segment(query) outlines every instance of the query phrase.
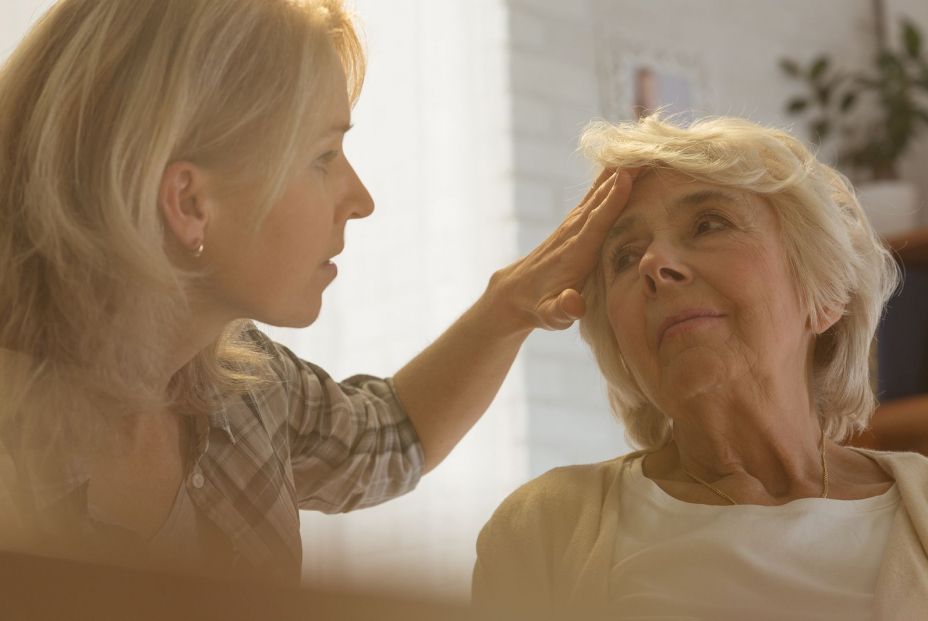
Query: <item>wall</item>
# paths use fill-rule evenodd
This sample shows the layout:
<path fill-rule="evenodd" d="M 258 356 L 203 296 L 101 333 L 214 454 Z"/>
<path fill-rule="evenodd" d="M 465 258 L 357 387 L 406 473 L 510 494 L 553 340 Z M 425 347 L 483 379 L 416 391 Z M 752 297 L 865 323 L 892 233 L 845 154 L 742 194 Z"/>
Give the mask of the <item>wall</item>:
<path fill-rule="evenodd" d="M 596 47 L 592 36 L 593 17 L 590 2 L 509 1 L 510 16 L 511 64 L 515 210 L 519 217 L 518 254 L 525 254 L 546 237 L 584 194 L 594 171 L 574 152 L 581 127 L 591 119 L 601 115 L 595 57 Z M 537 332 L 530 337 L 522 352 L 527 392 L 530 474 L 534 477 L 557 465 L 597 461 L 628 452 L 621 428 L 609 414 L 598 372 L 575 327 L 560 333 Z"/>
<path fill-rule="evenodd" d="M 323 314 L 312 330 L 297 331 L 266 328 L 272 336 L 341 378 L 356 373 L 391 374 L 433 340 L 480 295 L 493 271 L 515 259 L 518 222 L 512 210 L 511 119 L 509 115 L 506 14 L 502 0 L 359 0 L 356 4 L 368 32 L 370 63 L 365 93 L 353 114 L 356 127 L 348 136 L 345 149 L 378 204 L 373 217 L 349 225 L 346 250 L 338 259 L 341 275 L 326 293 Z M 529 475 L 522 374 L 519 362 L 486 417 L 436 472 L 426 477 L 414 494 L 368 511 L 338 516 L 302 513 L 306 581 L 348 583 L 382 589 L 404 588 L 467 598 L 476 532 L 503 498 Z M 2 0 L 0 7 L 0 59 L 5 57 L 52 0 Z"/>
<path fill-rule="evenodd" d="M 55 0 L 4 0 L 0 7 L 0 60 L 6 58 L 27 30 L 41 15 L 49 7 L 53 4 Z"/>
<path fill-rule="evenodd" d="M 630 119 L 627 67 L 640 59 L 692 78 L 694 106 L 700 114 L 729 114 L 749 117 L 757 122 L 789 127 L 805 138 L 805 125 L 783 114 L 784 103 L 797 87 L 778 70 L 779 59 L 786 56 L 807 61 L 826 50 L 849 68 L 868 62 L 873 48 L 870 0 L 793 0 L 774 2 L 655 0 L 644 2 L 625 0 L 508 0 L 510 14 L 515 210 L 520 219 L 519 253 L 527 252 L 555 226 L 584 192 L 590 173 L 574 152 L 581 127 L 593 118 Z M 610 421 L 595 368 L 574 329 L 562 334 L 534 334 L 521 354 L 527 390 L 530 473 L 534 476 L 558 464 L 582 462 L 614 455 L 625 449 L 617 429 Z M 928 198 L 925 164 L 926 136 L 906 161 L 909 177 L 922 183 L 922 198 Z M 928 5 L 912 0 L 890 2 L 891 22 L 902 12 L 917 18 L 928 36 Z"/>
<path fill-rule="evenodd" d="M 367 0 L 356 5 L 366 29 L 370 66 L 365 91 L 352 117 L 356 128 L 349 134 L 346 151 L 378 204 L 373 217 L 348 225 L 346 252 L 338 259 L 340 276 L 325 294 L 322 317 L 309 331 L 268 331 L 340 378 L 357 372 L 391 375 L 443 331 L 480 295 L 493 271 L 514 260 L 518 221 L 512 211 L 510 121 L 508 110 L 507 32 L 503 2 L 495 0 Z M 505 495 L 527 477 L 528 447 L 524 438 L 524 385 L 519 362 L 487 416 L 437 470 L 427 476 L 413 494 L 372 510 L 334 517 L 302 513 L 306 580 L 361 583 L 384 589 L 411 588 L 466 598 L 477 531 Z"/>
<path fill-rule="evenodd" d="M 827 49 L 853 66 L 870 55 L 869 0 L 782 0 L 775 2 L 656 0 L 357 0 L 356 6 L 368 33 L 369 75 L 347 143 L 348 153 L 378 204 L 372 218 L 349 224 L 346 251 L 339 259 L 340 276 L 326 293 L 322 317 L 309 331 L 268 330 L 272 336 L 340 377 L 359 372 L 389 375 L 432 340 L 481 293 L 491 272 L 525 254 L 548 234 L 585 191 L 592 172 L 574 152 L 580 130 L 592 117 L 625 118 L 622 63 L 644 57 L 693 76 L 698 108 L 704 113 L 745 115 L 763 123 L 790 125 L 781 108 L 794 87 L 775 67 L 781 56 L 807 59 Z M 377 508 L 344 516 L 302 515 L 307 580 L 348 581 L 384 589 L 410 588 L 466 598 L 475 535 L 501 499 L 520 483 L 557 465 L 605 459 L 628 450 L 619 427 L 610 417 L 597 372 L 575 330 L 531 335 L 492 409 L 448 459 L 413 494 Z M 0 57 L 9 51 L 47 0 L 4 0 L 0 10 Z M 922 184 L 922 197 L 928 197 L 927 150 L 924 139 L 905 163 L 908 175 Z M 908 13 L 928 32 L 928 5 L 921 0 L 890 0 L 891 14 Z"/>

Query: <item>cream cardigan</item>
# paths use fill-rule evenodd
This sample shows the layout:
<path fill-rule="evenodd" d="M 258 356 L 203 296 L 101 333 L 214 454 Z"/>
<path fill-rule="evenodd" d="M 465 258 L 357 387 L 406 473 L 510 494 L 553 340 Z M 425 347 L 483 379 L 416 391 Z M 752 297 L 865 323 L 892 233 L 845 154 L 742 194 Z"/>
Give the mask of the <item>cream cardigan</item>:
<path fill-rule="evenodd" d="M 522 486 L 503 502 L 479 534 L 473 582 L 473 600 L 476 605 L 495 606 L 504 603 L 547 609 L 595 607 L 607 599 L 609 577 L 617 527 L 614 511 L 607 511 L 603 507 L 617 507 L 622 500 L 620 469 L 630 455 L 595 464 L 557 468 Z M 875 596 L 876 619 L 928 619 L 928 459 L 916 453 L 891 453 L 855 449 L 873 459 L 895 479 L 901 497 L 879 573 Z"/>

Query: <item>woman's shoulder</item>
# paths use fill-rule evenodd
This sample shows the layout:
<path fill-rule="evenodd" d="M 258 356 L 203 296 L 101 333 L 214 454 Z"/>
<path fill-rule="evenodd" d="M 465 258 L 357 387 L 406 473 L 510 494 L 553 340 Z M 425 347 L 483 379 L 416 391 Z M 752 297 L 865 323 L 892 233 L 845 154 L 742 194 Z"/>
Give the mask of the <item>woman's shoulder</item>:
<path fill-rule="evenodd" d="M 852 451 L 867 456 L 888 471 L 895 477 L 901 476 L 920 478 L 928 480 L 928 457 L 920 453 L 909 451 L 885 451 L 852 447 L 847 447 Z"/>
<path fill-rule="evenodd" d="M 519 488 L 516 493 L 521 493 L 528 496 L 546 496 L 551 494 L 580 493 L 587 494 L 590 490 L 605 482 L 611 482 L 618 473 L 622 464 L 626 462 L 630 456 L 625 455 L 595 463 L 569 465 L 554 468 L 526 483 Z"/>
<path fill-rule="evenodd" d="M 919 453 L 907 451 L 879 451 L 854 447 L 853 450 L 870 458 L 886 473 L 894 480 L 903 504 L 909 512 L 918 515 L 919 521 L 928 520 L 928 457 Z M 928 530 L 924 535 L 928 539 Z"/>
<path fill-rule="evenodd" d="M 314 363 L 304 360 L 284 345 L 273 340 L 261 330 L 251 320 L 245 320 L 241 326 L 241 335 L 251 346 L 258 349 L 265 355 L 267 364 L 276 376 L 276 380 L 285 385 L 291 384 L 300 380 L 310 380 L 314 383 L 324 383 L 333 379 L 326 371 Z"/>
<path fill-rule="evenodd" d="M 239 328 L 241 339 L 248 343 L 252 347 L 263 353 L 266 357 L 266 361 L 274 372 L 279 376 L 282 374 L 281 367 L 284 359 L 288 350 L 272 340 L 263 332 L 250 320 L 246 320 L 241 323 Z"/>
<path fill-rule="evenodd" d="M 332 381 L 331 377 L 325 370 L 314 364 L 302 359 L 287 347 L 273 340 L 248 319 L 241 324 L 240 333 L 242 339 L 264 356 L 264 370 L 271 372 L 264 375 L 265 381 L 253 385 L 251 392 L 261 394 L 262 398 L 289 401 L 294 394 L 299 394 L 298 399 L 304 399 L 308 393 L 318 399 L 323 392 L 323 386 Z M 301 389 L 301 393 L 293 393 L 297 388 Z"/>
<path fill-rule="evenodd" d="M 597 463 L 564 466 L 555 468 L 523 484 L 508 496 L 495 511 L 491 522 L 520 522 L 540 520 L 571 520 L 591 507 L 599 507 L 623 465 L 639 454 L 633 453 Z"/>

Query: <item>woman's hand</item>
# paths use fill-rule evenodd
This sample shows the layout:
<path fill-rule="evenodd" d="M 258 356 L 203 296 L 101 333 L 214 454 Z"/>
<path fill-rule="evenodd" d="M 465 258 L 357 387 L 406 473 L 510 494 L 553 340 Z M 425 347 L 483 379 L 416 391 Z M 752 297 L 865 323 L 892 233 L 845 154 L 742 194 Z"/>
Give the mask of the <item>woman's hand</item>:
<path fill-rule="evenodd" d="M 579 292 L 589 274 L 596 266 L 605 237 L 627 203 L 633 181 L 641 169 L 623 170 L 606 169 L 601 173 L 584 198 L 567 216 L 558 228 L 542 243 L 525 257 L 494 274 L 487 293 L 494 301 L 498 314 L 502 309 L 505 317 L 511 318 L 515 331 L 530 331 L 535 328 L 554 330 L 566 329 L 586 313 L 585 303 Z"/>
<path fill-rule="evenodd" d="M 598 261 L 602 243 L 627 201 L 636 171 L 623 171 L 617 175 L 610 169 L 600 175 L 587 195 L 545 242 L 524 258 L 494 274 L 486 291 L 442 336 L 394 375 L 394 387 L 416 430 L 423 448 L 426 472 L 442 461 L 492 402 L 525 339 L 533 328 L 560 329 L 568 327 L 585 313 L 585 305 L 578 291 Z"/>

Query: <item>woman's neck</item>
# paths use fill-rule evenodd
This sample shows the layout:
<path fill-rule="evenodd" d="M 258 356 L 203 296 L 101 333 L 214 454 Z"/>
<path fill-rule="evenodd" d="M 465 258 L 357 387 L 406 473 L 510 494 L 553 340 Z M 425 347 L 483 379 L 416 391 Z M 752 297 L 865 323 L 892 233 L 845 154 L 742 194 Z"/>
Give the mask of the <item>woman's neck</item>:
<path fill-rule="evenodd" d="M 685 476 L 693 475 L 707 481 L 724 481 L 733 486 L 776 497 L 806 495 L 811 491 L 821 491 L 823 474 L 822 459 L 823 432 L 807 391 L 755 391 L 730 391 L 732 396 L 723 400 L 706 397 L 668 413 L 673 421 L 672 464 Z"/>

